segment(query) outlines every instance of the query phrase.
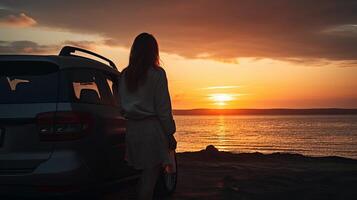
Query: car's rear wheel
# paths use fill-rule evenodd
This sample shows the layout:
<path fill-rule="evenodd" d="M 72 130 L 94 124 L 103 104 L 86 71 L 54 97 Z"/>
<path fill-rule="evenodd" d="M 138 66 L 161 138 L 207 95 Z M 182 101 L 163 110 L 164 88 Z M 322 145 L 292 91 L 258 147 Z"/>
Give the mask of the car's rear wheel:
<path fill-rule="evenodd" d="M 172 194 L 175 191 L 177 183 L 178 170 L 177 166 L 176 153 L 174 153 L 174 172 L 171 172 L 169 173 L 163 168 L 158 181 L 156 185 L 155 192 L 155 196 L 168 196 Z"/>

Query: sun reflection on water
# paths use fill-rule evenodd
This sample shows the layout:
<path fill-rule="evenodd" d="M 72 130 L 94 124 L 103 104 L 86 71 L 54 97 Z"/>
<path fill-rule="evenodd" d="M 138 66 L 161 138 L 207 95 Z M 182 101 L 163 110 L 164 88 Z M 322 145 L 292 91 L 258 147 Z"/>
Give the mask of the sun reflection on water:
<path fill-rule="evenodd" d="M 217 136 L 218 144 L 220 144 L 216 147 L 220 150 L 224 150 L 224 147 L 226 144 L 225 145 L 226 141 L 226 131 L 225 116 L 221 115 L 218 117 L 217 126 Z"/>

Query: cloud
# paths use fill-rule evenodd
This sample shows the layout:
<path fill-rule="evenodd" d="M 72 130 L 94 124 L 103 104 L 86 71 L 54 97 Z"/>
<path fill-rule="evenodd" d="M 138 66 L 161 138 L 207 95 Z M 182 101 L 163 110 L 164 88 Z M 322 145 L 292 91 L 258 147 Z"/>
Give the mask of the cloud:
<path fill-rule="evenodd" d="M 141 32 L 150 32 L 157 36 L 161 50 L 191 58 L 201 57 L 222 60 L 233 60 L 238 57 L 268 58 L 302 62 L 306 60 L 319 60 L 353 62 L 357 61 L 357 2 L 352 0 L 276 0 L 267 2 L 259 0 L 221 0 L 161 1 L 155 0 L 150 2 L 145 0 L 131 1 L 105 0 L 107 1 L 83 0 L 72 1 L 68 0 L 39 0 L 29 3 L 25 0 L 3 0 L 2 4 L 10 8 L 15 8 L 33 16 L 44 26 L 69 30 L 74 32 L 99 34 L 108 39 L 105 44 L 109 45 L 130 47 L 134 37 Z"/>
<path fill-rule="evenodd" d="M 94 41 L 72 41 L 68 40 L 63 42 L 63 46 L 66 45 L 73 46 L 86 49 L 90 50 L 94 50 L 96 49 L 96 45 L 100 44 Z M 102 43 L 101 41 L 100 43 Z"/>
<path fill-rule="evenodd" d="M 34 19 L 28 16 L 24 13 L 20 13 L 18 14 L 11 14 L 4 16 L 0 17 L 0 26 L 11 27 L 28 27 L 33 26 L 37 24 L 37 21 Z"/>
<path fill-rule="evenodd" d="M 52 53 L 59 50 L 59 46 L 55 45 L 41 45 L 35 42 L 31 41 L 27 41 L 23 40 L 25 41 L 14 41 L 10 42 L 6 41 L 0 41 L 0 53 L 5 54 L 39 54 Z"/>
<path fill-rule="evenodd" d="M 336 59 L 332 60 L 323 58 L 281 58 L 282 61 L 284 61 L 297 64 L 300 65 L 307 66 L 326 67 L 328 66 L 331 67 L 335 66 L 340 67 L 357 67 L 357 60 L 350 59 L 346 60 L 340 59 Z"/>
<path fill-rule="evenodd" d="M 95 51 L 97 42 L 93 41 L 65 41 L 58 44 L 45 45 L 32 41 L 22 40 L 24 41 L 0 41 L 0 54 L 57 54 L 63 46 L 68 45 L 93 50 Z"/>
<path fill-rule="evenodd" d="M 327 28 L 321 32 L 327 34 L 332 35 L 344 37 L 357 37 L 357 24 L 344 24 L 346 25 L 341 25 L 333 27 Z"/>
<path fill-rule="evenodd" d="M 118 41 L 114 39 L 110 39 L 112 38 L 103 40 L 103 44 L 108 46 L 115 47 L 123 45 Z"/>
<path fill-rule="evenodd" d="M 205 90 L 209 90 L 222 89 L 232 89 L 241 88 L 241 86 L 235 85 L 231 85 L 227 86 L 213 86 L 202 88 L 199 89 Z"/>

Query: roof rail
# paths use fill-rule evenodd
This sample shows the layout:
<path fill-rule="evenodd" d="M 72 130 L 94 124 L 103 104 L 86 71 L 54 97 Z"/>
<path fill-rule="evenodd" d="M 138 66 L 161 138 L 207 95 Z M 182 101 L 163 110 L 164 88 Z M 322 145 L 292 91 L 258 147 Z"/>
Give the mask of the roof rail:
<path fill-rule="evenodd" d="M 59 54 L 59 56 L 76 56 L 71 54 L 72 53 L 76 52 L 74 51 L 79 51 L 85 53 L 99 58 L 103 60 L 108 62 L 110 66 L 116 70 L 117 70 L 117 68 L 115 64 L 109 59 L 105 57 L 91 51 L 76 47 L 70 46 L 64 46 L 61 50 Z"/>

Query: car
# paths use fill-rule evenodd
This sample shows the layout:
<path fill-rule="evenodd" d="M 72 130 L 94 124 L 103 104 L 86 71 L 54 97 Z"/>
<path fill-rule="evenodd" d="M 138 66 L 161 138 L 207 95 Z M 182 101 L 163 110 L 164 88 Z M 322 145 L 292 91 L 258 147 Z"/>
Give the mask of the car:
<path fill-rule="evenodd" d="M 70 194 L 101 187 L 108 184 L 120 182 L 137 178 L 140 171 L 135 170 L 128 165 L 125 159 L 125 143 L 126 119 L 122 117 L 118 95 L 118 81 L 120 73 L 112 61 L 94 52 L 76 47 L 66 46 L 61 49 L 59 55 L 0 55 L 0 194 L 9 195 L 57 195 Z M 176 189 L 177 171 L 169 174 L 163 169 L 155 192 L 162 194 L 170 194 Z"/>

